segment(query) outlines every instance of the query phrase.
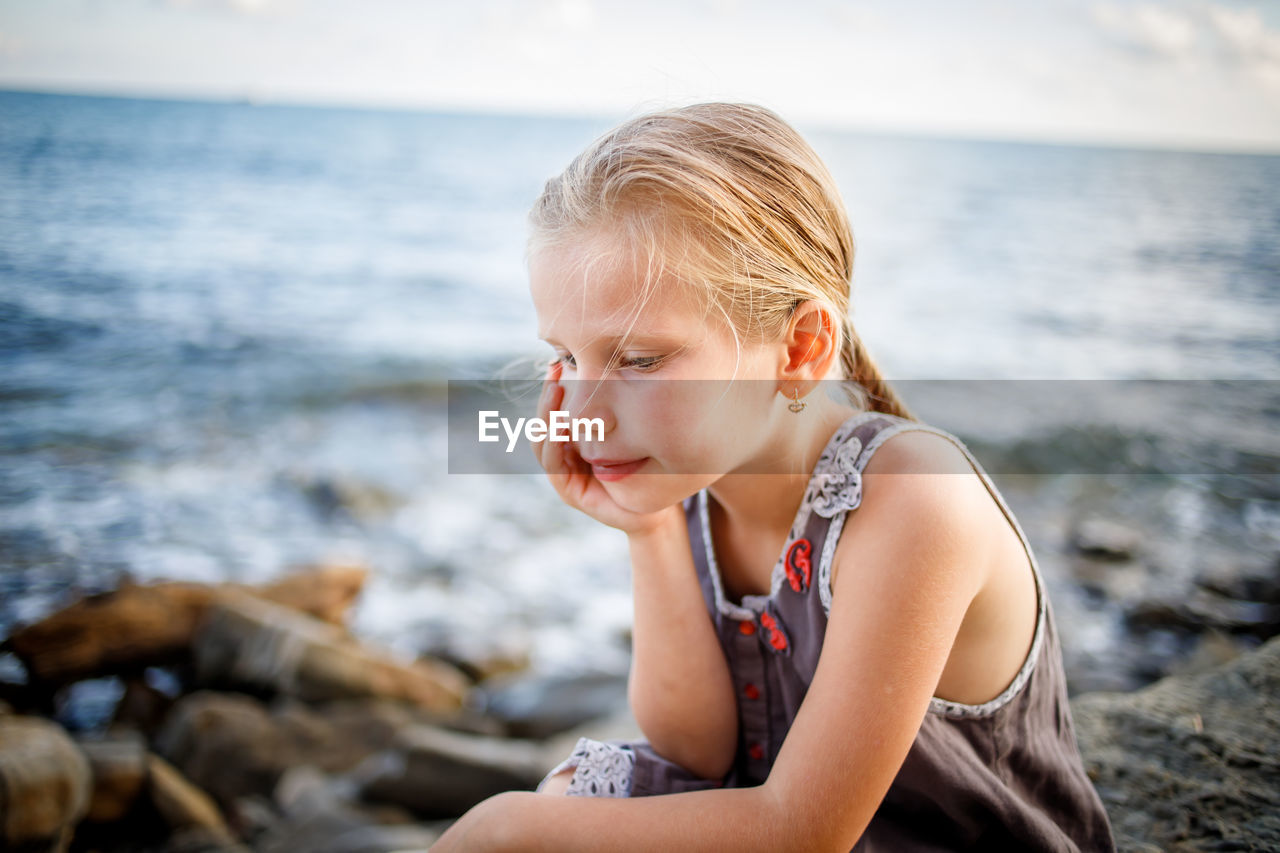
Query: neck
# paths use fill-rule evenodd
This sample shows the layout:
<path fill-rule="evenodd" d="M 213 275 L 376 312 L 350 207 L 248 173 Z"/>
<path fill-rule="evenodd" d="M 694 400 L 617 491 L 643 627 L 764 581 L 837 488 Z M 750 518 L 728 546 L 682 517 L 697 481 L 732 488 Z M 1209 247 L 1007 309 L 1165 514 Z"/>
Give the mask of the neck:
<path fill-rule="evenodd" d="M 783 412 L 777 441 L 770 444 L 767 452 L 759 454 L 749 465 L 751 473 L 728 473 L 706 489 L 721 508 L 731 527 L 757 531 L 789 531 L 820 455 L 834 433 L 843 422 L 858 412 L 855 408 L 827 399 L 823 399 L 802 413 Z"/>

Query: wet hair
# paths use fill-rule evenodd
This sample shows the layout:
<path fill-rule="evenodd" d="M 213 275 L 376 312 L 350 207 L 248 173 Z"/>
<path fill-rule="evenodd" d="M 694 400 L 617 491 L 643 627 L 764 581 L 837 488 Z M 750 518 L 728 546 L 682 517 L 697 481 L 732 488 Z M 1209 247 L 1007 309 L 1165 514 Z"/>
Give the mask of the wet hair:
<path fill-rule="evenodd" d="M 835 182 L 816 153 L 799 133 L 772 111 L 754 104 L 705 103 L 644 114 L 623 123 L 592 142 L 562 173 L 549 180 L 530 212 L 529 253 L 572 243 L 595 248 L 590 263 L 617 260 L 619 250 L 646 265 L 644 291 L 636 296 L 643 307 L 659 279 L 667 275 L 690 286 L 696 303 L 723 316 L 739 342 L 780 340 L 795 309 L 805 301 L 817 300 L 839 318 L 840 377 L 853 405 L 915 419 L 880 373 L 855 332 L 849 313 L 855 247 L 852 231 Z"/>

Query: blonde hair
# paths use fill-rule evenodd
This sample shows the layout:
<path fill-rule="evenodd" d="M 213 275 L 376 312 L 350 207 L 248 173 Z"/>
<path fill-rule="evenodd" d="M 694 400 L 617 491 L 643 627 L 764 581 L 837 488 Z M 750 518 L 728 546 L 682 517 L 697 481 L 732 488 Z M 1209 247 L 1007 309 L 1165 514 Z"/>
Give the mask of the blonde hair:
<path fill-rule="evenodd" d="M 840 318 L 840 372 L 851 401 L 860 409 L 874 409 L 915 420 L 872 361 L 854 330 L 849 313 L 855 240 L 835 182 L 813 149 L 792 127 L 767 108 L 748 104 L 704 103 L 645 114 L 623 123 L 595 141 L 559 175 L 549 180 L 530 212 L 530 253 L 607 232 L 618 236 L 647 263 L 646 301 L 657 278 L 665 272 L 692 286 L 707 310 L 718 310 L 736 333 L 753 340 L 775 340 L 782 335 L 796 306 L 815 299 Z"/>

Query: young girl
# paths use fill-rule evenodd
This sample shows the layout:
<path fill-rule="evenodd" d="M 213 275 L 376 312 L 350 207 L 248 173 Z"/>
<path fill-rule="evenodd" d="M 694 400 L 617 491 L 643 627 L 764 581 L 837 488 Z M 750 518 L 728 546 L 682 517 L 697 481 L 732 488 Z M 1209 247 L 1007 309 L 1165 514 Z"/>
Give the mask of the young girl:
<path fill-rule="evenodd" d="M 531 289 L 542 336 L 556 351 L 538 408 L 603 419 L 604 438 L 533 445 L 562 500 L 629 536 L 635 608 L 629 699 L 644 740 L 580 741 L 534 792 L 508 792 L 481 803 L 457 821 L 432 850 L 783 851 L 1114 850 L 1108 817 L 1082 766 L 1074 734 L 1052 608 L 1027 539 L 984 470 L 955 436 L 915 420 L 880 376 L 848 320 L 854 241 L 834 182 L 811 148 L 772 111 L 739 104 L 704 104 L 642 116 L 607 133 L 548 184 L 532 211 Z"/>

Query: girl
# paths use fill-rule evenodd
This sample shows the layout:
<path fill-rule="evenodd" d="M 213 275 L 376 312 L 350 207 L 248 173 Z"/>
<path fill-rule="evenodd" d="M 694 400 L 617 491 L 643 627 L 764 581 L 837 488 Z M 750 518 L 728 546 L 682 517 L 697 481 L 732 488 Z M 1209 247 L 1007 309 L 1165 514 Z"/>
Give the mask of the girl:
<path fill-rule="evenodd" d="M 1114 850 L 1108 818 L 1083 769 L 1074 734 L 1054 620 L 1036 560 L 1020 527 L 981 466 L 958 438 L 914 420 L 869 359 L 848 318 L 854 244 L 834 182 L 811 148 L 772 111 L 744 104 L 704 104 L 641 116 L 607 133 L 548 184 L 531 213 L 530 284 L 542 336 L 557 352 L 543 385 L 539 417 L 557 409 L 605 421 L 603 440 L 535 443 L 534 450 L 563 501 L 629 536 L 635 608 L 629 700 L 644 740 L 585 739 L 533 792 L 508 792 L 477 805 L 448 830 L 432 850 L 785 851 Z"/>

